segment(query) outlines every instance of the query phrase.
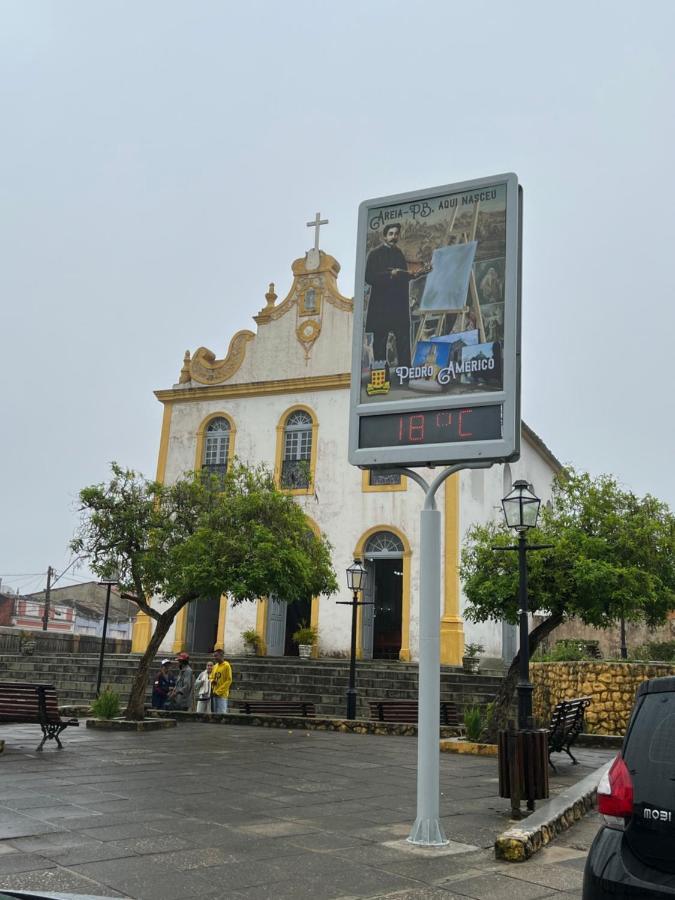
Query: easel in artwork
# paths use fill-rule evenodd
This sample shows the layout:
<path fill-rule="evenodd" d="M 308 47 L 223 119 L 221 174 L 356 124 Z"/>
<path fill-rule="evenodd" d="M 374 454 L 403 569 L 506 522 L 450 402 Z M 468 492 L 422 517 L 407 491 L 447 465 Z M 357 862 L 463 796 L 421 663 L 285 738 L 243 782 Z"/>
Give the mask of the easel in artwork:
<path fill-rule="evenodd" d="M 457 310 L 435 311 L 421 312 L 414 337 L 412 352 L 413 359 L 418 341 L 426 341 L 445 334 L 446 320 L 446 315 L 458 315 L 460 319 L 459 331 L 465 331 L 469 314 L 473 313 L 475 325 L 479 332 L 479 339 L 481 343 L 485 342 L 485 333 L 475 276 L 474 266 L 472 266 L 469 283 L 469 304 Z M 475 202 L 470 231 L 462 233 L 460 243 L 466 243 L 475 240 L 480 203 Z M 447 233 L 448 243 L 452 236 L 458 209 L 454 207 Z"/>

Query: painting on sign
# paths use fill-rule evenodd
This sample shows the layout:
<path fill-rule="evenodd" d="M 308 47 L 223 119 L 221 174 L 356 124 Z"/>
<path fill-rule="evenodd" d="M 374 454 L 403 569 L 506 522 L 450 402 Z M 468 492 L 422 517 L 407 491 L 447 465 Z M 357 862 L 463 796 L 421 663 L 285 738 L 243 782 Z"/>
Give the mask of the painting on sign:
<path fill-rule="evenodd" d="M 366 235 L 363 299 L 363 351 L 360 402 L 400 400 L 418 396 L 420 391 L 439 391 L 458 395 L 503 390 L 502 363 L 506 266 L 506 184 L 497 183 L 479 191 L 459 191 L 411 203 L 369 208 Z M 460 365 L 466 348 L 466 365 L 490 367 L 454 376 L 448 367 Z M 481 352 L 490 362 L 482 362 Z"/>

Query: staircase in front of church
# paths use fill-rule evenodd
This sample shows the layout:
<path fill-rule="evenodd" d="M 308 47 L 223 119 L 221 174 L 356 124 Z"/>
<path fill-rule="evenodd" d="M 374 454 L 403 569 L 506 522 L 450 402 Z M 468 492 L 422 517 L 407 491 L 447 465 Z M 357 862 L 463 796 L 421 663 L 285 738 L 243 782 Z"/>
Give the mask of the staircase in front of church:
<path fill-rule="evenodd" d="M 233 673 L 232 699 L 303 700 L 315 703 L 318 716 L 343 718 L 345 711 L 350 661 L 341 659 L 300 660 L 296 657 L 230 657 Z M 94 698 L 99 656 L 72 654 L 44 654 L 32 656 L 5 653 L 0 656 L 0 680 L 39 681 L 55 684 L 61 705 L 84 705 Z M 358 695 L 358 717 L 368 717 L 367 700 L 384 699 L 417 699 L 418 669 L 417 664 L 394 661 L 357 661 L 356 684 Z M 461 668 L 444 666 L 441 670 L 441 700 L 455 701 L 461 714 L 467 706 L 488 704 L 494 697 L 502 680 L 498 674 L 465 674 Z M 138 655 L 122 654 L 105 656 L 102 683 L 118 691 L 124 703 L 138 666 Z M 196 674 L 203 669 L 210 656 L 196 654 L 191 661 Z M 158 666 L 157 660 L 150 671 L 153 679 Z"/>

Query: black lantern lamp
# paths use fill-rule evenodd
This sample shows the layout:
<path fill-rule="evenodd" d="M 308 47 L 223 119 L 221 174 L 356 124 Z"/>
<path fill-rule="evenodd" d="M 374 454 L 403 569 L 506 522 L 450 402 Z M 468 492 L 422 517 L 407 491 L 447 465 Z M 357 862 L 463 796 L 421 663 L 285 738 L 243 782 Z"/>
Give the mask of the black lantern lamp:
<path fill-rule="evenodd" d="M 350 605 L 352 609 L 349 684 L 347 692 L 347 705 L 346 718 L 353 721 L 356 717 L 357 694 L 355 684 L 357 612 L 358 607 L 368 605 L 370 603 L 358 600 L 358 594 L 365 589 L 368 574 L 358 558 L 353 563 L 346 571 L 348 588 L 352 593 L 352 601 L 336 601 L 341 605 Z"/>
<path fill-rule="evenodd" d="M 501 501 L 507 525 L 518 533 L 518 543 L 516 547 L 502 548 L 518 550 L 519 578 L 519 629 L 520 635 L 518 697 L 518 722 L 520 730 L 531 726 L 532 716 L 532 694 L 533 688 L 529 678 L 529 618 L 527 576 L 527 550 L 542 549 L 550 545 L 528 545 L 526 539 L 527 530 L 536 527 L 541 500 L 534 494 L 531 484 L 524 480 L 516 480 L 511 491 Z"/>
<path fill-rule="evenodd" d="M 541 501 L 534 493 L 530 484 L 524 480 L 517 480 L 513 485 L 512 490 L 501 500 L 507 525 L 520 533 L 526 532 L 530 528 L 536 527 Z"/>
<path fill-rule="evenodd" d="M 367 573 L 361 563 L 361 560 L 355 559 L 353 563 L 346 571 L 348 588 L 354 594 L 363 590 L 365 587 L 367 577 Z"/>
<path fill-rule="evenodd" d="M 119 577 L 117 571 L 112 571 L 108 577 L 102 578 L 99 584 L 107 587 L 102 631 L 97 679 L 96 692 L 96 698 L 100 695 L 103 668 L 105 651 L 111 594 L 112 585 L 119 585 Z"/>

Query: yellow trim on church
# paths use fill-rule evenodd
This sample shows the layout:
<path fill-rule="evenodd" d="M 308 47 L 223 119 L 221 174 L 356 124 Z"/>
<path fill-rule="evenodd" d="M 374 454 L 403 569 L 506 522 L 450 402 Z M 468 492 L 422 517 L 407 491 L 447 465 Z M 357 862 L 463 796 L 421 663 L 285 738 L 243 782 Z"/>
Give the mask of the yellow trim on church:
<path fill-rule="evenodd" d="M 406 476 L 401 476 L 400 484 L 386 485 L 388 484 L 376 485 L 370 484 L 370 470 L 364 469 L 362 472 L 362 493 L 389 492 L 398 492 L 407 491 L 408 484 Z"/>
<path fill-rule="evenodd" d="M 312 408 L 304 404 L 293 404 L 282 414 L 276 427 L 277 436 L 276 441 L 274 476 L 274 481 L 277 488 L 285 493 L 293 496 L 304 495 L 313 495 L 315 488 L 315 477 L 318 448 L 318 430 L 319 426 L 316 414 Z M 281 483 L 284 445 L 285 424 L 290 414 L 297 411 L 304 411 L 309 415 L 312 421 L 312 439 L 309 466 L 309 482 L 307 487 L 292 489 L 282 487 Z"/>
<path fill-rule="evenodd" d="M 156 480 L 160 482 L 164 482 L 167 461 L 173 408 L 173 404 L 169 402 L 164 405 L 162 425 L 160 439 L 160 445 L 158 455 L 158 461 L 156 473 Z"/>
<path fill-rule="evenodd" d="M 226 594 L 222 594 L 220 598 L 219 613 L 216 636 L 216 643 L 213 649 L 217 646 L 224 649 L 224 642 L 227 613 L 229 605 L 228 597 Z"/>
<path fill-rule="evenodd" d="M 176 402 L 194 402 L 202 400 L 218 400 L 289 393 L 294 394 L 299 392 L 341 389 L 349 389 L 351 378 L 350 373 L 329 374 L 331 375 L 312 376 L 271 381 L 249 382 L 237 384 L 190 388 L 176 388 L 154 391 L 156 398 L 164 404 Z"/>
<path fill-rule="evenodd" d="M 459 574 L 460 552 L 460 505 L 461 471 L 450 476 L 446 481 L 444 487 L 444 574 L 443 613 L 440 626 L 440 660 L 443 665 L 461 665 L 464 651 L 464 639 L 463 620 L 460 613 L 460 583 Z"/>
<path fill-rule="evenodd" d="M 188 613 L 188 605 L 181 608 L 174 621 L 174 640 L 172 646 L 172 652 L 175 653 L 183 652 L 186 648 L 187 619 Z"/>
<path fill-rule="evenodd" d="M 203 461 L 205 437 L 208 426 L 214 419 L 223 418 L 227 421 L 230 427 L 227 463 L 229 469 L 235 454 L 234 450 L 236 434 L 236 426 L 232 417 L 227 413 L 223 411 L 216 411 L 208 415 L 201 423 L 196 434 L 195 463 L 194 468 L 196 472 L 201 469 L 203 465 Z"/>
<path fill-rule="evenodd" d="M 367 542 L 376 532 L 387 531 L 397 536 L 403 544 L 402 563 L 403 574 L 402 579 L 401 641 L 401 648 L 399 654 L 399 660 L 408 662 L 411 660 L 410 641 L 411 578 L 411 565 L 412 551 L 408 539 L 403 531 L 390 524 L 379 524 L 370 528 L 362 534 L 357 543 L 354 553 L 354 558 L 364 559 Z M 357 608 L 357 658 L 363 659 L 362 632 L 362 607 Z"/>
<path fill-rule="evenodd" d="M 143 654 L 147 648 L 151 638 L 153 629 L 152 619 L 144 612 L 140 610 L 135 618 L 132 633 L 131 653 L 136 653 Z"/>

